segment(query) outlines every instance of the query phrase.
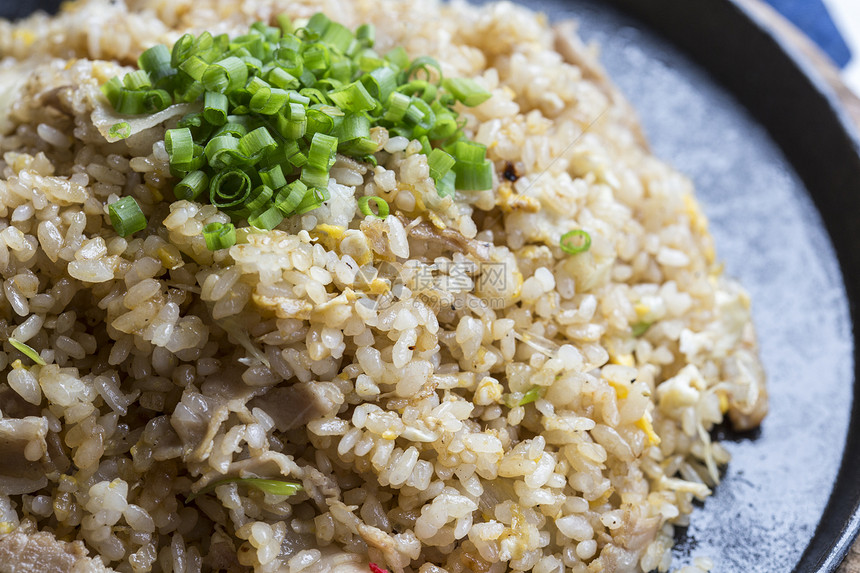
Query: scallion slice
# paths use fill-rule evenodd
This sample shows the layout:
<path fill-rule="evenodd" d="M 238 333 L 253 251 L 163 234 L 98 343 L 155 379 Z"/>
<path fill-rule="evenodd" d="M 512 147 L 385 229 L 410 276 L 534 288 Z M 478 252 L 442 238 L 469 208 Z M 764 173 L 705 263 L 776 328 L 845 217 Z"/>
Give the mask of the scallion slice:
<path fill-rule="evenodd" d="M 193 201 L 209 186 L 209 179 L 207 175 L 204 171 L 197 170 L 189 173 L 174 187 L 174 196 L 178 199 Z"/>
<path fill-rule="evenodd" d="M 227 96 L 222 93 L 209 91 L 204 95 L 204 104 L 203 117 L 210 124 L 218 126 L 225 124 L 227 120 L 229 102 Z"/>
<path fill-rule="evenodd" d="M 453 168 L 456 176 L 455 184 L 457 189 L 467 191 L 488 189 L 492 187 L 493 164 L 488 160 L 484 160 L 483 162 L 475 163 L 463 161 L 458 161 Z"/>
<path fill-rule="evenodd" d="M 442 83 L 443 87 L 447 90 L 460 102 L 469 107 L 473 107 L 479 105 L 491 97 L 491 93 L 486 90 L 473 80 L 468 78 L 446 78 Z"/>
<path fill-rule="evenodd" d="M 631 329 L 633 337 L 638 338 L 642 336 L 649 330 L 652 325 L 652 322 L 639 322 L 631 325 Z"/>
<path fill-rule="evenodd" d="M 41 357 L 33 348 L 26 344 L 9 337 L 8 341 L 14 348 L 28 357 L 35 363 L 41 366 L 47 365 L 46 363 Z"/>
<path fill-rule="evenodd" d="M 522 398 L 519 400 L 518 405 L 521 406 L 537 401 L 541 396 L 542 388 L 538 386 L 534 386 L 524 394 Z"/>
<path fill-rule="evenodd" d="M 210 203 L 223 210 L 227 210 L 243 205 L 250 195 L 252 182 L 250 176 L 245 172 L 240 169 L 230 169 L 232 170 L 221 171 L 211 180 L 209 188 L 210 192 Z"/>
<path fill-rule="evenodd" d="M 439 181 L 447 175 L 456 163 L 456 161 L 451 155 L 444 151 L 438 148 L 432 150 L 428 157 L 428 162 L 430 171 L 430 175 L 438 185 Z"/>
<path fill-rule="evenodd" d="M 208 66 L 200 79 L 206 90 L 224 93 L 244 87 L 248 77 L 248 70 L 246 64 L 240 59 L 234 56 L 230 56 Z"/>
<path fill-rule="evenodd" d="M 248 222 L 251 226 L 267 230 L 275 229 L 284 219 L 284 215 L 279 209 L 273 206 L 248 218 Z"/>
<path fill-rule="evenodd" d="M 588 251 L 591 245 L 591 236 L 585 230 L 573 230 L 562 235 L 560 242 L 560 246 L 563 251 L 570 255 L 574 255 Z"/>
<path fill-rule="evenodd" d="M 203 235 L 207 248 L 212 251 L 215 251 L 233 246 L 236 242 L 236 231 L 233 223 L 224 224 L 219 222 L 215 222 L 205 226 L 203 230 Z"/>
<path fill-rule="evenodd" d="M 131 133 L 131 125 L 127 122 L 120 122 L 111 126 L 109 133 L 109 137 L 117 139 L 124 139 L 128 137 Z"/>
<path fill-rule="evenodd" d="M 259 490 L 272 495 L 283 496 L 291 496 L 303 490 L 302 485 L 298 483 L 280 480 L 276 480 L 253 478 L 237 478 L 227 478 L 211 483 L 196 493 L 190 495 L 186 500 L 190 502 L 195 498 L 213 491 L 218 487 L 225 484 L 234 483 Z"/>
<path fill-rule="evenodd" d="M 109 205 L 109 215 L 112 225 L 116 231 L 121 237 L 125 237 L 142 230 L 146 228 L 147 224 L 146 218 L 135 199 L 129 196 L 126 196 Z"/>
<path fill-rule="evenodd" d="M 390 209 L 388 203 L 380 197 L 374 196 L 363 196 L 358 199 L 358 207 L 362 214 L 366 216 L 373 216 L 377 218 L 383 219 L 389 215 Z M 376 206 L 376 213 L 370 206 L 370 202 L 373 202 Z"/>
<path fill-rule="evenodd" d="M 171 165 L 176 164 L 185 164 L 190 162 L 193 157 L 193 147 L 194 143 L 190 128 L 184 128 L 170 129 L 165 132 L 165 148 Z"/>

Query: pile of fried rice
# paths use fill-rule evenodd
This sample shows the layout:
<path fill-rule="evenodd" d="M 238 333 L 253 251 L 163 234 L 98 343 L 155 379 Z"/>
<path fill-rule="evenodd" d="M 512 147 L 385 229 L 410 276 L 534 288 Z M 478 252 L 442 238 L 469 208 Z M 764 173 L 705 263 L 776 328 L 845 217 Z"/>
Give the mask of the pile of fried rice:
<path fill-rule="evenodd" d="M 369 562 L 395 573 L 632 572 L 670 569 L 674 526 L 687 524 L 694 502 L 709 496 L 730 456 L 708 433 L 727 417 L 741 431 L 759 425 L 768 402 L 745 291 L 723 275 L 690 181 L 651 155 L 631 110 L 571 29 L 551 29 L 546 18 L 514 4 L 471 5 L 389 0 L 127 0 L 86 0 L 65 5 L 60 14 L 0 25 L 0 271 L 2 278 L 0 380 L 0 570 L 16 572 L 368 572 Z M 419 142 L 377 131 L 377 167 L 339 155 L 324 206 L 221 251 L 208 251 L 200 230 L 209 223 L 230 221 L 212 205 L 174 200 L 163 136 L 177 116 L 135 125 L 132 137 L 108 144 L 102 82 L 132 69 L 140 52 L 157 43 L 171 44 L 186 31 L 236 34 L 285 12 L 298 22 L 320 10 L 349 27 L 375 23 L 379 48 L 404 46 L 411 56 L 435 56 L 447 76 L 473 78 L 493 94 L 480 106 L 460 110 L 468 137 L 486 145 L 495 167 L 493 189 L 439 197 Z M 146 230 L 122 239 L 110 224 L 107 206 L 124 196 L 134 196 L 150 221 Z M 245 478 L 294 481 L 303 489 L 290 497 L 243 485 Z M 569 256 L 558 243 L 570 229 L 584 229 L 592 239 L 589 251 Z M 382 196 L 392 207 L 385 219 L 360 214 L 355 199 L 365 195 Z M 35 348 L 45 365 L 35 363 L 13 347 L 8 338 Z M 686 572 L 709 570 L 711 561 L 701 557 Z"/>

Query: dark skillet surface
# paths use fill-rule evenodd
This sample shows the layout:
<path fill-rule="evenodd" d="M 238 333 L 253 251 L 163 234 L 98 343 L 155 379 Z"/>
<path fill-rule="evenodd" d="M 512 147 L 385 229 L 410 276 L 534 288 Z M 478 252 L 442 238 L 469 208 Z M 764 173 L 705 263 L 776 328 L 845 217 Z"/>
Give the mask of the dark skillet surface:
<path fill-rule="evenodd" d="M 789 161 L 761 123 L 686 54 L 633 19 L 593 0 L 546 0 L 528 5 L 545 10 L 553 19 L 578 18 L 583 38 L 601 43 L 602 59 L 612 78 L 637 108 L 655 152 L 694 180 L 728 274 L 739 278 L 752 295 L 754 316 L 771 392 L 771 412 L 760 431 L 742 437 L 724 431 L 733 459 L 717 492 L 693 513 L 691 526 L 678 532 L 673 568 L 691 562 L 694 556 L 707 556 L 715 560 L 715 571 L 765 573 L 833 570 L 856 526 L 848 525 L 858 498 L 858 468 L 848 461 L 836 481 L 844 453 L 853 397 L 854 370 L 852 324 L 844 281 L 854 285 L 860 269 L 850 247 L 859 244 L 849 223 L 860 219 L 860 193 L 836 201 L 830 195 L 860 178 L 860 163 L 842 161 L 828 166 L 821 152 L 834 149 L 854 160 L 858 159 L 848 140 L 839 142 L 838 120 L 779 49 L 761 55 L 762 42 L 771 42 L 725 0 L 612 0 L 619 5 L 634 4 L 634 9 L 683 45 L 700 32 L 707 49 L 693 50 L 754 110 L 794 160 Z M 767 66 L 792 94 L 768 105 L 754 90 L 767 73 L 750 75 L 752 61 L 767 56 Z M 697 18 L 726 24 L 731 51 L 703 30 Z M 843 262 L 844 277 L 828 234 L 810 196 L 819 203 Z M 18 3 L 0 2 L 0 12 L 18 17 L 28 9 Z M 807 154 L 795 138 L 808 133 L 818 147 Z M 732 51 L 738 68 L 708 54 Z M 779 102 L 798 103 L 805 116 Z M 851 444 L 845 460 L 853 460 L 857 448 Z"/>

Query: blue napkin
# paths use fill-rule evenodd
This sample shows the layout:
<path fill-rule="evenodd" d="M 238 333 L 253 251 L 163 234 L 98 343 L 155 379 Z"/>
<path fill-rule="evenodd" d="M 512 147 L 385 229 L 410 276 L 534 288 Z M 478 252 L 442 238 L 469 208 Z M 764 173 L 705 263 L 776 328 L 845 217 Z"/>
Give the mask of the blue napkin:
<path fill-rule="evenodd" d="M 848 46 L 835 25 L 823 2 L 819 0 L 765 0 L 803 31 L 841 68 L 845 67 L 851 59 L 852 55 Z"/>

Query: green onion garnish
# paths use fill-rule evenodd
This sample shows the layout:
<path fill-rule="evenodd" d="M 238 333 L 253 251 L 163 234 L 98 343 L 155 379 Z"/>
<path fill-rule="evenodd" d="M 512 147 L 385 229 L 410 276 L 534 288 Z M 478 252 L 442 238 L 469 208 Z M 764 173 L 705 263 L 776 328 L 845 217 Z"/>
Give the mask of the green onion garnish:
<path fill-rule="evenodd" d="M 265 229 L 279 225 L 283 217 L 303 214 L 318 207 L 328 196 L 329 173 L 338 153 L 376 165 L 377 140 L 371 137 L 371 129 L 383 127 L 392 135 L 419 141 L 441 197 L 460 191 L 491 189 L 494 165 L 485 157 L 485 146 L 466 141 L 455 105 L 476 106 L 492 95 L 470 78 L 444 78 L 438 61 L 425 55 L 411 60 L 402 47 L 382 55 L 374 50 L 375 31 L 372 25 L 362 25 L 354 32 L 320 13 L 312 16 L 304 28 L 296 29 L 286 16 L 277 17 L 278 28 L 257 22 L 242 36 L 184 34 L 171 49 L 160 44 L 141 53 L 137 70 L 104 83 L 101 90 L 116 111 L 126 114 L 154 113 L 174 103 L 201 101 L 201 109 L 181 117 L 176 128 L 166 131 L 164 138 L 171 174 L 179 179 L 173 194 L 179 199 L 209 201 L 230 216 L 234 225 L 248 224 Z M 131 131 L 125 121 L 113 127 L 109 135 L 120 139 Z M 378 217 L 389 210 L 380 199 L 374 199 Z M 119 225 L 124 234 L 140 225 Z"/>
<path fill-rule="evenodd" d="M 449 173 L 456 163 L 456 159 L 442 149 L 433 149 L 428 157 L 428 162 L 431 176 L 438 186 L 439 182 Z"/>
<path fill-rule="evenodd" d="M 525 392 L 519 400 L 515 399 L 515 394 L 505 394 L 503 401 L 509 408 L 513 408 L 517 406 L 523 406 L 536 401 L 542 396 L 544 389 L 539 386 L 533 386 L 532 388 Z"/>
<path fill-rule="evenodd" d="M 177 199 L 192 200 L 196 199 L 204 190 L 208 188 L 209 183 L 209 179 L 205 172 L 199 170 L 188 173 L 174 188 L 174 194 Z"/>
<path fill-rule="evenodd" d="M 588 251 L 591 245 L 591 237 L 585 230 L 573 230 L 562 235 L 560 242 L 560 246 L 563 251 L 568 254 L 573 255 Z"/>
<path fill-rule="evenodd" d="M 372 216 L 383 219 L 389 215 L 390 209 L 388 203 L 381 198 L 376 196 L 363 196 L 358 199 L 358 206 L 361 213 L 366 216 Z M 372 201 L 376 206 L 376 212 L 373 211 L 369 204 Z"/>
<path fill-rule="evenodd" d="M 128 137 L 131 133 L 131 125 L 127 122 L 120 122 L 111 126 L 109 130 L 109 137 L 116 139 L 124 139 Z"/>
<path fill-rule="evenodd" d="M 269 494 L 281 496 L 291 496 L 304 489 L 300 483 L 284 481 L 254 478 L 226 478 L 209 484 L 199 491 L 188 496 L 187 501 L 189 502 L 199 496 L 212 492 L 219 486 L 231 483 L 235 483 L 260 490 Z"/>
<path fill-rule="evenodd" d="M 22 342 L 21 342 L 9 337 L 8 341 L 14 348 L 25 355 L 38 365 L 44 366 L 46 363 L 41 357 L 33 348 Z"/>
<path fill-rule="evenodd" d="M 456 189 L 465 190 L 477 190 L 488 189 L 492 187 L 492 180 L 493 166 L 491 162 L 485 159 L 486 147 L 481 144 L 460 140 L 453 147 L 453 155 L 457 160 L 453 168 L 456 177 L 455 182 Z"/>
<path fill-rule="evenodd" d="M 233 223 L 223 224 L 219 222 L 215 222 L 205 226 L 203 230 L 203 235 L 206 245 L 209 250 L 215 251 L 233 246 L 236 242 L 236 231 Z"/>
<path fill-rule="evenodd" d="M 147 221 L 136 200 L 132 197 L 126 196 L 109 205 L 109 215 L 112 225 L 116 231 L 121 237 L 125 237 L 138 231 L 145 229 L 147 225 Z"/>
<path fill-rule="evenodd" d="M 632 325 L 631 329 L 633 337 L 638 338 L 644 335 L 648 331 L 652 324 L 651 322 L 640 322 Z"/>
<path fill-rule="evenodd" d="M 471 107 L 479 105 L 490 98 L 490 94 L 473 80 L 466 78 L 448 78 L 444 80 L 443 85 L 456 99 L 465 105 Z"/>
<path fill-rule="evenodd" d="M 540 398 L 541 394 L 542 388 L 538 386 L 533 387 L 525 393 L 518 403 L 519 407 L 536 401 Z"/>
<path fill-rule="evenodd" d="M 247 222 L 252 226 L 261 229 L 270 230 L 275 228 L 286 217 L 274 206 L 272 206 L 267 209 L 249 217 Z"/>

